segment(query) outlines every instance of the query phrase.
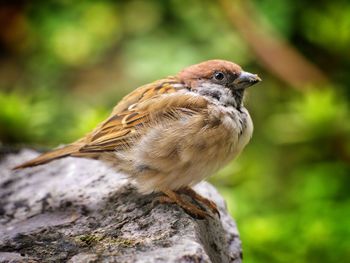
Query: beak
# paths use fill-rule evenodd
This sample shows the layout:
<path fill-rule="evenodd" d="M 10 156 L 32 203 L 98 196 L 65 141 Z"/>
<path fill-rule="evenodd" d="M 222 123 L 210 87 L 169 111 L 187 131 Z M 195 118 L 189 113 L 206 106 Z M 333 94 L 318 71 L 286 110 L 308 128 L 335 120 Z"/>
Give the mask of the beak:
<path fill-rule="evenodd" d="M 235 89 L 244 89 L 249 87 L 261 81 L 261 80 L 258 76 L 258 75 L 243 71 L 242 71 L 238 78 L 236 78 L 233 82 Z"/>

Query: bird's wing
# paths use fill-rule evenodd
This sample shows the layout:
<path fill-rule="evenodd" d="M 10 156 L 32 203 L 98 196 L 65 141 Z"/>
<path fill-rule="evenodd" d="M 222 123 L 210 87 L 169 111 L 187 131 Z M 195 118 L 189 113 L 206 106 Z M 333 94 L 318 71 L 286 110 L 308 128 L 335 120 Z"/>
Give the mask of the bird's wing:
<path fill-rule="evenodd" d="M 178 119 L 185 115 L 191 115 L 206 108 L 207 102 L 204 98 L 191 94 L 187 92 L 183 92 L 186 88 L 174 78 L 168 78 L 163 80 L 141 87 L 128 95 L 115 107 L 110 117 L 100 125 L 84 139 L 84 145 L 79 149 L 79 153 L 86 154 L 107 151 L 113 151 L 121 149 L 127 149 L 132 146 L 142 133 L 141 130 L 146 129 L 153 123 Z"/>

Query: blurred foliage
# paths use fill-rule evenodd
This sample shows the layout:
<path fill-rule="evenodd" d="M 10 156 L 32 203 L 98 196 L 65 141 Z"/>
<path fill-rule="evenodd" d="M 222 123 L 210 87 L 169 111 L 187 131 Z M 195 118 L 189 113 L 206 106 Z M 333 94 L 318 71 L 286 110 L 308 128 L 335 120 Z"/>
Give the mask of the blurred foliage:
<path fill-rule="evenodd" d="M 175 73 L 186 65 L 212 58 L 220 58 L 235 61 L 249 71 L 259 73 L 264 81 L 249 91 L 247 104 L 255 124 L 254 138 L 241 156 L 210 179 L 225 197 L 230 210 L 237 221 L 243 243 L 245 262 L 343 262 L 350 258 L 350 200 L 349 196 L 350 174 L 350 73 L 350 1 L 320 1 L 317 5 L 310 1 L 291 1 L 254 0 L 250 4 L 260 11 L 261 27 L 273 27 L 307 58 L 324 71 L 331 83 L 322 86 L 302 87 L 306 92 L 297 91 L 260 66 L 259 61 L 245 41 L 225 18 L 225 12 L 217 1 L 184 0 L 80 1 L 55 0 L 51 1 L 14 1 L 2 2 L 0 12 L 0 42 L 0 145 L 14 147 L 51 147 L 77 139 L 106 117 L 113 106 L 127 93 L 141 84 Z"/>

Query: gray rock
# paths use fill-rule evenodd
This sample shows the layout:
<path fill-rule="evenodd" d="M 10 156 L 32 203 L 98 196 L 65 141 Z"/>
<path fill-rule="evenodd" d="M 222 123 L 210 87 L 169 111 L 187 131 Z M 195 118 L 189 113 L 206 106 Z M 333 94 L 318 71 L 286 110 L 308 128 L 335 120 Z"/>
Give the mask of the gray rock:
<path fill-rule="evenodd" d="M 5 156 L 0 162 L 0 262 L 116 262 L 120 263 L 143 262 L 241 262 L 241 244 L 235 223 L 228 214 L 223 199 L 209 183 L 203 182 L 195 187 L 196 191 L 216 202 L 219 208 L 221 216 L 201 220 L 192 218 L 176 205 L 163 204 L 155 205 L 151 204 L 157 194 L 141 195 L 124 177 L 98 161 L 74 158 L 66 158 L 44 165 L 14 172 L 10 168 L 35 156 L 36 152 L 24 150 L 19 153 Z"/>

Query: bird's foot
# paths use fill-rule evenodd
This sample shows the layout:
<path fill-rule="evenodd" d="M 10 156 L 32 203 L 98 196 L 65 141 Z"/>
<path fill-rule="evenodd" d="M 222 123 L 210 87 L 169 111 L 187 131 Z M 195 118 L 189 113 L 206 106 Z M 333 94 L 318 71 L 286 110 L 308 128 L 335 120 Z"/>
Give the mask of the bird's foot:
<path fill-rule="evenodd" d="M 183 188 L 182 188 L 177 192 L 182 193 L 188 195 L 196 201 L 201 203 L 207 206 L 213 213 L 218 215 L 220 219 L 220 213 L 215 202 L 212 201 L 206 198 L 199 194 L 191 188 L 189 187 L 185 187 Z"/>
<path fill-rule="evenodd" d="M 196 218 L 203 219 L 207 217 L 211 217 L 211 215 L 207 212 L 197 207 L 197 206 L 186 200 L 178 193 L 174 191 L 170 190 L 165 190 L 161 192 L 165 195 L 163 195 L 158 197 L 152 202 L 165 203 L 175 203 L 179 206 L 185 210 L 185 212 L 192 216 Z"/>

